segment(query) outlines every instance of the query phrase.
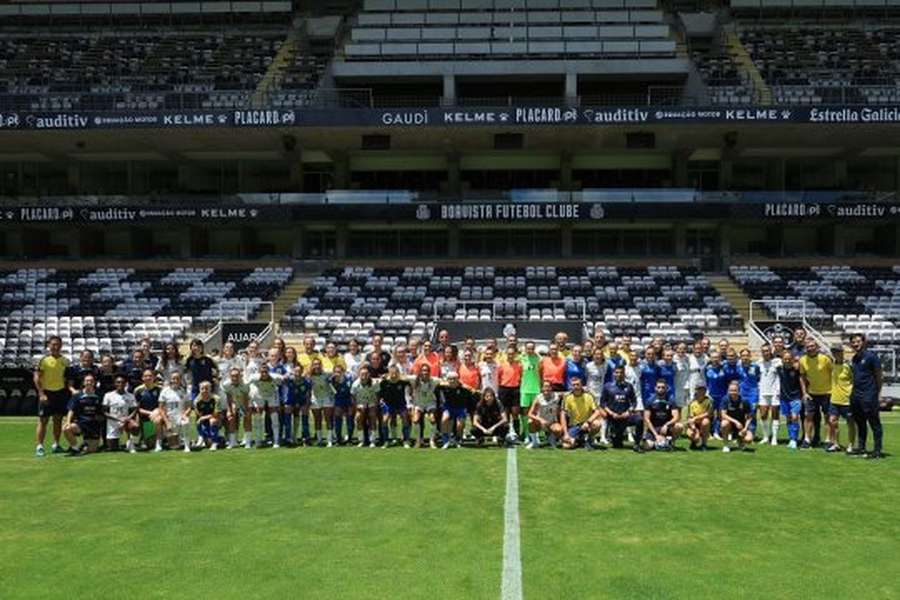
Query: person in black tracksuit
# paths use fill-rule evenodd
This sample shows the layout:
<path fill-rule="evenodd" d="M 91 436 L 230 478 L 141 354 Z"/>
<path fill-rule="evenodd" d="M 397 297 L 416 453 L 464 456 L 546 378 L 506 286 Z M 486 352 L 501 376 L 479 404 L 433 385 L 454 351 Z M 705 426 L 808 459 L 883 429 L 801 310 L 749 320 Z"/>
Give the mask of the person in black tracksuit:
<path fill-rule="evenodd" d="M 850 453 L 874 459 L 882 458 L 883 430 L 879 413 L 879 400 L 883 382 L 881 361 L 877 355 L 866 347 L 866 340 L 864 334 L 854 334 L 851 338 L 851 346 L 855 353 L 851 362 L 853 374 L 853 385 L 850 401 L 851 414 L 857 424 L 858 434 L 858 447 Z M 866 453 L 867 430 L 870 426 L 872 430 L 874 446 L 872 453 Z"/>

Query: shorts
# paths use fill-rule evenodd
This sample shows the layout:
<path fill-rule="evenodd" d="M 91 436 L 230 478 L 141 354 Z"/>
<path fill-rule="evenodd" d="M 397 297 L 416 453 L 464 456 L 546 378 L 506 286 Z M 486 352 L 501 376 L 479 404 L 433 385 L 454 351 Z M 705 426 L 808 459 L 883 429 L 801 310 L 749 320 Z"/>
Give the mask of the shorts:
<path fill-rule="evenodd" d="M 789 417 L 793 415 L 799 416 L 802 404 L 801 400 L 790 400 L 780 399 L 780 408 L 782 416 Z"/>
<path fill-rule="evenodd" d="M 804 405 L 803 407 L 808 417 L 818 416 L 819 412 L 824 415 L 829 413 L 830 401 L 830 394 L 823 394 L 821 395 L 811 395 L 810 400 L 804 400 Z"/>
<path fill-rule="evenodd" d="M 68 405 L 71 395 L 69 389 L 64 389 L 53 391 L 44 391 L 48 401 L 44 403 L 38 402 L 38 414 L 40 417 L 61 416 L 65 416 L 68 412 Z"/>
<path fill-rule="evenodd" d="M 759 406 L 763 406 L 767 407 L 772 406 L 777 406 L 774 394 L 760 394 L 759 399 L 759 403 L 758 401 Z"/>
<path fill-rule="evenodd" d="M 96 421 L 77 421 L 77 425 L 81 432 L 83 439 L 88 440 L 98 440 L 101 436 L 101 430 L 100 423 Z"/>
<path fill-rule="evenodd" d="M 334 403 L 334 408 L 340 408 L 345 410 L 350 409 L 353 403 L 351 399 L 343 400 L 344 399 L 338 400 L 336 399 Z"/>
<path fill-rule="evenodd" d="M 393 416 L 401 415 L 405 414 L 408 410 L 405 403 L 389 404 L 383 401 L 380 404 L 382 414 L 387 414 Z"/>
<path fill-rule="evenodd" d="M 714 413 L 718 416 L 719 411 L 720 411 L 725 398 L 724 396 L 718 398 L 714 397 L 711 397 L 712 402 L 712 406 Z"/>
<path fill-rule="evenodd" d="M 581 427 L 582 423 L 574 426 L 570 426 L 568 429 L 568 433 L 569 437 L 575 438 L 577 439 L 583 433 L 589 433 L 589 430 L 583 432 Z"/>
<path fill-rule="evenodd" d="M 505 438 L 508 432 L 508 426 L 503 425 L 497 427 L 491 435 L 495 436 L 499 438 Z M 478 429 L 473 427 L 471 431 L 472 435 L 477 439 L 482 439 L 486 436 L 482 431 Z"/>
<path fill-rule="evenodd" d="M 659 424 L 653 423 L 654 428 L 660 433 L 662 429 L 667 423 L 661 423 Z M 644 439 L 655 439 L 651 431 L 647 430 L 644 435 Z M 669 436 L 671 432 L 667 431 L 665 435 Z"/>
<path fill-rule="evenodd" d="M 435 404 L 429 404 L 425 406 L 413 405 L 413 410 L 420 412 L 427 413 L 431 413 L 436 412 L 437 408 Z"/>
<path fill-rule="evenodd" d="M 521 391 L 520 394 L 520 406 L 523 408 L 529 408 L 532 404 L 534 400 L 540 392 L 533 392 L 535 393 Z"/>
<path fill-rule="evenodd" d="M 310 405 L 312 409 L 334 408 L 335 402 L 333 397 L 328 397 L 321 399 L 319 399 L 313 396 L 310 401 Z"/>
<path fill-rule="evenodd" d="M 142 437 L 145 439 L 155 437 L 156 433 L 156 427 L 153 422 L 148 420 L 149 421 L 141 421 L 141 427 Z"/>
<path fill-rule="evenodd" d="M 852 418 L 850 407 L 849 405 L 843 405 L 832 403 L 830 403 L 828 412 L 829 416 L 835 417 L 842 418 L 848 421 Z"/>
<path fill-rule="evenodd" d="M 468 399 L 466 403 L 466 409 L 470 414 L 474 414 L 481 395 L 479 392 L 475 394 L 470 394 Z"/>
<path fill-rule="evenodd" d="M 450 419 L 455 420 L 464 420 L 468 417 L 468 413 L 465 407 L 445 407 L 444 412 Z"/>
<path fill-rule="evenodd" d="M 519 388 L 509 387 L 500 387 L 498 391 L 498 398 L 502 406 L 507 410 L 511 410 L 512 408 L 520 406 L 520 393 Z"/>

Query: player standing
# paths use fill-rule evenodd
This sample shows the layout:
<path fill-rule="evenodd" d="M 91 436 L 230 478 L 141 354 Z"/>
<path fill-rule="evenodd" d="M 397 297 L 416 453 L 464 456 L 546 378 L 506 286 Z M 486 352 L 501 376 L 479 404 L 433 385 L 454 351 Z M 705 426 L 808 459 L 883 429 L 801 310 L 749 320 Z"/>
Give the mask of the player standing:
<path fill-rule="evenodd" d="M 69 360 L 61 354 L 62 342 L 60 336 L 51 336 L 48 340 L 48 353 L 40 359 L 34 371 L 33 380 L 38 396 L 38 421 L 36 431 L 36 456 L 41 457 L 45 456 L 44 443 L 48 422 L 52 417 L 53 423 L 53 443 L 51 451 L 55 454 L 63 452 L 59 445 L 62 428 L 63 418 L 67 415 L 70 392 L 66 384 L 66 372 L 69 366 Z"/>

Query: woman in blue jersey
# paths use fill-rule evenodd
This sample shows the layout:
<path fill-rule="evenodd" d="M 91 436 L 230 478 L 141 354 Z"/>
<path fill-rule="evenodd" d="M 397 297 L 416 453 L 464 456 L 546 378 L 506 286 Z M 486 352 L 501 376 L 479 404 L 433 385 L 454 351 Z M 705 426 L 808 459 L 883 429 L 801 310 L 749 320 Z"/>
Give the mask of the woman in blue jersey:
<path fill-rule="evenodd" d="M 335 440 L 340 445 L 348 443 L 352 440 L 354 432 L 353 423 L 353 399 L 351 393 L 353 378 L 345 372 L 344 364 L 335 364 L 331 376 L 331 384 L 334 390 L 334 422 Z M 347 436 L 343 437 L 343 425 L 345 418 L 347 422 Z"/>
<path fill-rule="evenodd" d="M 656 352 L 653 346 L 648 346 L 644 352 L 644 357 L 638 368 L 638 372 L 640 384 L 638 391 L 639 391 L 639 398 L 648 400 L 653 398 L 655 394 L 656 382 L 659 378 L 657 365 Z"/>
<path fill-rule="evenodd" d="M 282 412 L 282 438 L 290 445 L 296 444 L 298 424 L 300 420 L 300 408 L 297 380 L 298 375 L 301 371 L 296 349 L 292 347 L 286 347 L 284 351 L 283 364 L 285 371 L 283 383 L 284 389 Z"/>
<path fill-rule="evenodd" d="M 288 371 L 284 364 L 281 360 L 282 354 L 276 347 L 271 347 L 267 354 L 267 360 L 262 369 L 267 370 L 271 379 L 276 387 L 276 395 L 267 402 L 267 411 L 269 415 L 272 430 L 273 448 L 279 448 L 281 437 L 281 422 L 282 406 L 286 398 L 288 385 L 287 386 L 286 381 Z"/>
<path fill-rule="evenodd" d="M 709 360 L 704 371 L 707 384 L 707 392 L 712 400 L 714 416 L 713 431 L 713 435 L 714 439 L 721 440 L 720 431 L 720 420 L 719 415 L 724 399 L 727 394 L 728 381 L 721 361 L 721 355 L 717 350 L 710 353 Z"/>
<path fill-rule="evenodd" d="M 565 381 L 566 389 L 571 390 L 571 381 L 576 378 L 583 382 L 587 382 L 587 378 L 585 370 L 586 362 L 583 356 L 582 346 L 576 344 L 572 349 L 570 356 L 566 360 Z"/>

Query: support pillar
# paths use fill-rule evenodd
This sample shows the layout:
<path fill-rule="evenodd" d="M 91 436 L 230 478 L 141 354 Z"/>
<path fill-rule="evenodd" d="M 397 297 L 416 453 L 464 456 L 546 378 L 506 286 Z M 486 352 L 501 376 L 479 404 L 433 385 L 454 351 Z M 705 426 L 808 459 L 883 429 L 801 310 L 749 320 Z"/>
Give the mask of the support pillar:
<path fill-rule="evenodd" d="M 443 77 L 443 85 L 442 106 L 454 106 L 456 103 L 456 84 L 455 75 L 451 74 L 445 74 Z"/>
<path fill-rule="evenodd" d="M 350 184 L 350 173 L 349 158 L 346 153 L 334 152 L 331 156 L 333 163 L 333 188 L 340 190 L 348 189 Z"/>
<path fill-rule="evenodd" d="M 561 225 L 561 258 L 571 258 L 573 254 L 573 227 L 571 223 L 565 223 Z"/>
<path fill-rule="evenodd" d="M 687 227 L 681 223 L 677 223 L 674 228 L 674 248 L 676 257 L 685 257 L 687 254 Z"/>
<path fill-rule="evenodd" d="M 460 233 L 458 224 L 453 223 L 448 226 L 448 258 L 458 258 L 460 255 Z"/>
<path fill-rule="evenodd" d="M 573 179 L 572 158 L 572 153 L 568 151 L 563 151 L 560 158 L 560 190 L 565 191 L 573 191 L 574 183 Z"/>
<path fill-rule="evenodd" d="M 565 74 L 564 92 L 566 104 L 569 106 L 576 106 L 578 103 L 578 77 L 577 73 L 569 72 Z"/>
<path fill-rule="evenodd" d="M 723 157 L 720 161 L 719 186 L 721 191 L 731 191 L 733 180 L 733 168 L 734 164 L 732 159 Z"/>
<path fill-rule="evenodd" d="M 460 155 L 457 153 L 452 153 L 447 158 L 447 192 L 457 198 L 461 198 L 462 192 L 461 178 L 460 161 Z"/>
<path fill-rule="evenodd" d="M 685 188 L 689 187 L 688 174 L 688 161 L 690 154 L 690 150 L 676 150 L 672 155 L 672 178 L 674 187 L 679 188 Z"/>
<path fill-rule="evenodd" d="M 74 162 L 66 166 L 67 186 L 71 192 L 76 194 L 81 191 L 81 182 L 80 163 Z"/>
<path fill-rule="evenodd" d="M 767 167 L 767 189 L 777 191 L 784 191 L 786 188 L 786 159 L 782 158 L 776 158 L 769 161 Z"/>
<path fill-rule="evenodd" d="M 304 166 L 302 160 L 302 155 L 299 151 L 289 156 L 290 164 L 290 171 L 289 176 L 291 189 L 296 192 L 304 193 Z"/>
<path fill-rule="evenodd" d="M 341 259 L 346 258 L 349 236 L 348 226 L 344 223 L 337 224 L 335 235 L 336 247 L 336 258 Z"/>

